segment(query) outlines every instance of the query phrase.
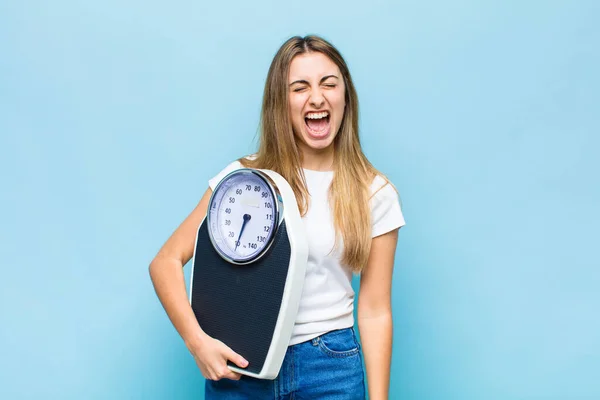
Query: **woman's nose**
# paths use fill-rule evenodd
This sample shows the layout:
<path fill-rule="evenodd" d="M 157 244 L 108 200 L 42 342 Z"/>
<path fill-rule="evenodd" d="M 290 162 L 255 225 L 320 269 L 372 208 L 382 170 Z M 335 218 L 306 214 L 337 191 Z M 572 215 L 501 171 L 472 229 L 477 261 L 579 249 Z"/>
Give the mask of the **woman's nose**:
<path fill-rule="evenodd" d="M 325 99 L 323 95 L 320 90 L 316 89 L 318 90 L 314 90 L 311 92 L 310 101 L 311 105 L 316 108 L 320 108 L 324 105 L 325 101 Z"/>

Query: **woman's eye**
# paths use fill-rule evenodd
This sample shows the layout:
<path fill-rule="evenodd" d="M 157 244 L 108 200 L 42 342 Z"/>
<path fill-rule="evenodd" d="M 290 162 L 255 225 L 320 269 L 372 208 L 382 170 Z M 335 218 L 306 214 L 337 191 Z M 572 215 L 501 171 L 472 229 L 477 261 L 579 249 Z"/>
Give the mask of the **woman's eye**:
<path fill-rule="evenodd" d="M 299 88 L 295 88 L 294 91 L 295 92 L 300 92 L 306 89 L 303 87 L 297 87 Z"/>
<path fill-rule="evenodd" d="M 336 84 L 325 84 L 326 87 L 331 88 L 335 88 L 336 86 Z"/>

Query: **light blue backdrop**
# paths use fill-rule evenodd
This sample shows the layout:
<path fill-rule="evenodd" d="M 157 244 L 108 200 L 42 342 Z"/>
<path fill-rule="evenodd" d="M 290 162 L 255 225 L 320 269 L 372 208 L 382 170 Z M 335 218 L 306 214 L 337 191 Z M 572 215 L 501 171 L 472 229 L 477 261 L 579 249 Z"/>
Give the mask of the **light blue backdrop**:
<path fill-rule="evenodd" d="M 268 66 L 278 46 L 291 35 L 317 33 L 332 41 L 347 57 L 360 97 L 362 137 L 366 154 L 400 189 L 407 222 L 400 235 L 393 289 L 395 331 L 391 390 L 393 399 L 437 400 L 598 399 L 600 362 L 599 151 L 599 6 L 595 1 L 443 1 L 350 3 L 341 1 L 323 3 L 158 1 L 49 2 L 1 0 L 0 9 L 0 399 L 202 399 L 203 379 L 155 297 L 146 268 L 159 247 L 198 201 L 210 177 L 234 158 L 254 150 L 262 89 Z"/>

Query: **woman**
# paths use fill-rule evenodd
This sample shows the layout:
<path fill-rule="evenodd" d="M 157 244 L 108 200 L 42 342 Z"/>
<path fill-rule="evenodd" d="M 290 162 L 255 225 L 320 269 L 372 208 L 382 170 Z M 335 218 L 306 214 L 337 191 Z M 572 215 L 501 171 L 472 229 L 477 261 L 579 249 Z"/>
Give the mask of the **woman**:
<path fill-rule="evenodd" d="M 158 296 L 171 320 L 194 357 L 206 380 L 206 399 L 365 399 L 362 356 L 365 362 L 370 399 L 387 399 L 388 393 L 392 344 L 391 281 L 398 230 L 404 223 L 398 195 L 393 186 L 370 163 L 361 150 L 358 132 L 358 100 L 347 65 L 338 51 L 321 37 L 292 37 L 279 49 L 270 67 L 266 82 L 262 107 L 260 144 L 257 154 L 234 161 L 209 182 L 209 187 L 197 206 L 166 242 L 150 265 L 150 273 Z M 248 363 L 223 343 L 206 335 L 198 323 L 187 299 L 182 267 L 192 258 L 196 231 L 205 215 L 212 190 L 227 173 L 242 167 L 270 169 L 282 174 L 294 190 L 308 234 L 309 256 L 304 287 L 292 337 L 280 372 L 276 380 L 260 380 L 234 373 L 226 365 L 228 359 L 244 369 Z M 361 273 L 358 306 L 358 323 L 363 351 L 353 329 L 354 292 L 351 283 L 352 272 Z"/>

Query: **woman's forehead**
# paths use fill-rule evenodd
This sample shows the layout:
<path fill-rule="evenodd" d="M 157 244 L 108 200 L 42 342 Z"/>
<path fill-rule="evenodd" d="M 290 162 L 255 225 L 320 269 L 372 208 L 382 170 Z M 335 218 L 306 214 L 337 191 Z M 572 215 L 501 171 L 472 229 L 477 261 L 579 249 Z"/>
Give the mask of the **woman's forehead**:
<path fill-rule="evenodd" d="M 300 80 L 319 79 L 324 76 L 331 75 L 335 75 L 340 76 L 340 71 L 336 64 L 328 57 L 322 53 L 318 52 L 309 52 L 294 57 L 290 65 L 289 76 L 290 80 Z"/>

